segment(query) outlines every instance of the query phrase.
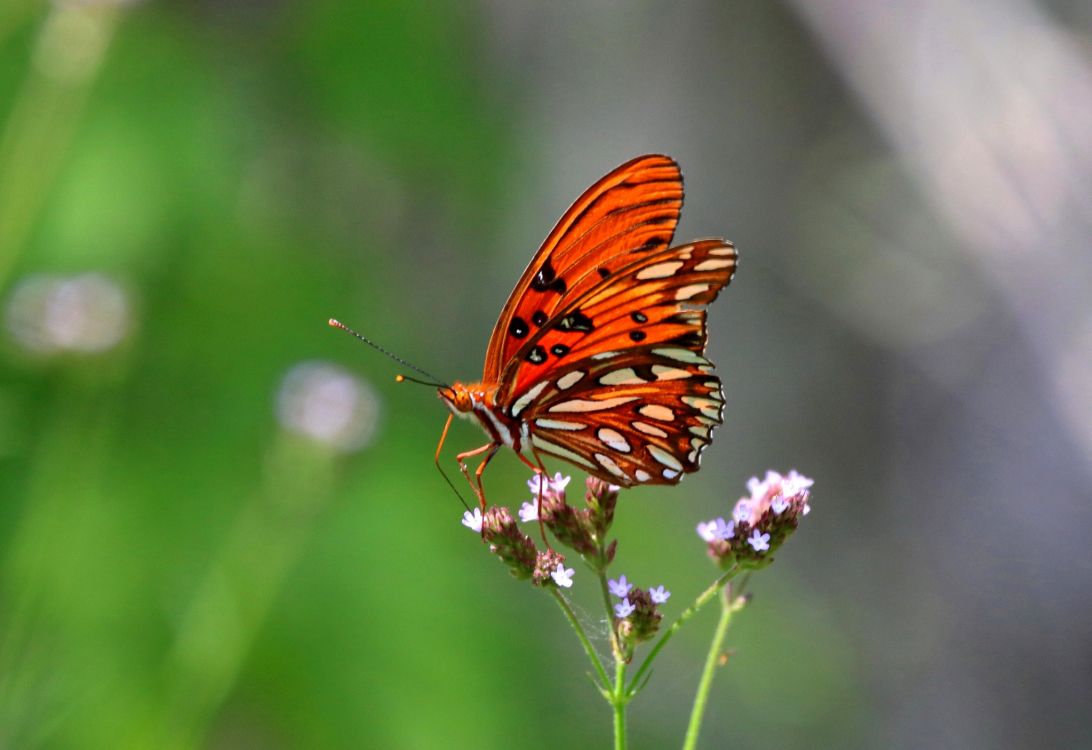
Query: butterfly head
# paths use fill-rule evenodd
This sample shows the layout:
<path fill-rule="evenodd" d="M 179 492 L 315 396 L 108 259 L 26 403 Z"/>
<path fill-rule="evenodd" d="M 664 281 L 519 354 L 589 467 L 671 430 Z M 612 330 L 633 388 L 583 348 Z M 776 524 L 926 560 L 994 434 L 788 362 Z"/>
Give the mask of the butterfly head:
<path fill-rule="evenodd" d="M 474 400 L 472 392 L 467 386 L 456 381 L 452 386 L 439 388 L 437 393 L 441 399 L 453 413 L 460 414 L 464 414 L 473 410 L 474 406 Z"/>
<path fill-rule="evenodd" d="M 466 384 L 456 382 L 449 386 L 438 388 L 438 395 L 453 414 L 464 416 L 487 404 L 489 393 L 480 383 Z"/>

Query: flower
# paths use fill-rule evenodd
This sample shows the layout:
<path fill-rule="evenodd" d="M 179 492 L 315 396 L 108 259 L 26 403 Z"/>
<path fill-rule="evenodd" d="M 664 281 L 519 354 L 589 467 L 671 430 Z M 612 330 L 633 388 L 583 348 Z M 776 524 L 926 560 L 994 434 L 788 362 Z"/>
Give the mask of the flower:
<path fill-rule="evenodd" d="M 538 498 L 534 497 L 531 502 L 524 502 L 519 509 L 518 514 L 521 521 L 526 523 L 539 520 L 539 507 Z"/>
<path fill-rule="evenodd" d="M 573 581 L 572 577 L 575 571 L 571 568 L 566 569 L 562 563 L 559 563 L 553 572 L 550 573 L 551 577 L 557 585 L 566 588 L 573 586 Z"/>
<path fill-rule="evenodd" d="M 770 538 L 770 534 L 761 532 L 758 528 L 753 530 L 752 534 L 746 541 L 752 546 L 756 552 L 762 552 L 768 550 L 770 547 L 769 542 Z"/>
<path fill-rule="evenodd" d="M 777 515 L 782 514 L 790 505 L 790 501 L 782 495 L 778 495 L 773 500 L 770 505 L 771 510 Z"/>
<path fill-rule="evenodd" d="M 631 585 L 627 580 L 625 575 L 621 575 L 617 580 L 612 579 L 608 582 L 608 586 L 610 593 L 619 598 L 625 598 L 631 589 Z"/>
<path fill-rule="evenodd" d="M 540 494 L 544 495 L 548 493 L 559 494 L 564 492 L 571 479 L 569 476 L 564 476 L 559 472 L 555 473 L 555 477 L 551 478 L 544 474 L 536 472 L 527 482 L 529 488 L 532 494 L 533 499 L 537 501 Z"/>
<path fill-rule="evenodd" d="M 629 598 L 623 598 L 622 602 L 614 605 L 614 611 L 616 616 L 620 619 L 625 619 L 635 611 L 634 605 L 630 603 Z"/>
<path fill-rule="evenodd" d="M 741 523 L 748 522 L 751 518 L 751 509 L 752 505 L 750 501 L 746 499 L 740 499 L 737 503 L 733 511 L 733 519 L 735 523 Z"/>
<path fill-rule="evenodd" d="M 469 511 L 464 512 L 461 523 L 472 530 L 477 533 L 481 533 L 483 522 L 482 510 L 478 507 L 474 507 L 473 511 Z"/>
<path fill-rule="evenodd" d="M 652 602 L 656 604 L 665 604 L 671 595 L 670 591 L 666 590 L 664 586 L 661 585 L 657 587 L 650 589 L 649 592 Z"/>
<path fill-rule="evenodd" d="M 712 542 L 716 540 L 716 536 L 717 520 L 702 522 L 698 522 L 696 529 L 697 534 L 706 542 Z"/>
<path fill-rule="evenodd" d="M 715 540 L 726 541 L 732 538 L 735 532 L 736 522 L 734 521 L 725 522 L 723 518 L 718 518 L 714 520 L 716 525 L 714 535 Z"/>

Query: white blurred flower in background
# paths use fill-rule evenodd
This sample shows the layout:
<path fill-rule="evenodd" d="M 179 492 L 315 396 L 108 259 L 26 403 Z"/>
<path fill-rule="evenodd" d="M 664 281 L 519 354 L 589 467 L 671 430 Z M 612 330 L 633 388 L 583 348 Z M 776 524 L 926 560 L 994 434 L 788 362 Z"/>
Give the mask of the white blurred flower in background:
<path fill-rule="evenodd" d="M 131 330 L 133 319 L 130 295 L 117 281 L 99 273 L 87 273 L 73 276 L 33 275 L 18 283 L 7 303 L 5 316 L 8 329 L 16 341 L 27 350 L 41 354 L 52 354 L 64 352 L 97 353 L 109 350 L 119 344 Z"/>
<path fill-rule="evenodd" d="M 370 384 L 333 364 L 317 361 L 307 361 L 293 366 L 286 374 L 279 389 L 276 408 L 279 422 L 284 429 L 345 452 L 357 451 L 371 443 L 377 431 L 381 408 L 378 396 Z"/>

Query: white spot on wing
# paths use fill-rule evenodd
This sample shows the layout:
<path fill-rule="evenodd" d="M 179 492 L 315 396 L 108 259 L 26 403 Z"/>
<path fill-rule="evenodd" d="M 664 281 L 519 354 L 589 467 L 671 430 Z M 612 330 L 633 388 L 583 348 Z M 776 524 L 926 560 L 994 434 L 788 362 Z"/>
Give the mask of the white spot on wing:
<path fill-rule="evenodd" d="M 693 284 L 679 288 L 676 293 L 675 300 L 680 301 L 689 299 L 701 293 L 706 291 L 710 288 L 710 284 Z"/>
<path fill-rule="evenodd" d="M 631 368 L 623 368 L 611 372 L 599 378 L 599 383 L 603 385 L 630 385 L 643 384 L 649 382 L 637 376 L 635 371 Z"/>
<path fill-rule="evenodd" d="M 689 378 L 691 374 L 686 370 L 660 365 L 653 365 L 651 369 L 659 381 L 682 379 Z"/>
<path fill-rule="evenodd" d="M 646 434 L 658 437 L 667 437 L 669 434 L 665 431 L 656 427 L 640 421 L 635 421 L 630 424 L 635 429 Z M 691 428 L 692 431 L 695 428 Z"/>
<path fill-rule="evenodd" d="M 631 451 L 631 447 L 623 435 L 615 430 L 603 427 L 597 431 L 597 435 L 600 440 L 609 447 L 620 452 L 627 453 Z"/>
<path fill-rule="evenodd" d="M 635 472 L 636 479 L 640 482 L 647 482 L 651 479 L 651 475 L 647 472 L 642 469 L 637 469 Z"/>
<path fill-rule="evenodd" d="M 558 379 L 557 384 L 558 388 L 562 390 L 566 390 L 574 385 L 584 377 L 586 373 L 583 371 L 573 371 Z"/>
<path fill-rule="evenodd" d="M 604 352 L 597 354 L 591 356 L 592 360 L 598 360 L 609 359 L 617 356 L 618 352 L 610 351 L 608 352 Z"/>
<path fill-rule="evenodd" d="M 516 417 L 549 385 L 549 381 L 544 380 L 535 385 L 516 401 L 511 408 L 511 416 Z"/>
<path fill-rule="evenodd" d="M 677 472 L 682 470 L 682 464 L 670 453 L 654 445 L 648 445 L 649 452 L 655 460 L 665 466 L 675 470 Z"/>
<path fill-rule="evenodd" d="M 549 412 L 584 412 L 599 411 L 608 409 L 637 400 L 637 397 L 618 397 L 598 400 L 574 399 L 556 404 L 550 408 Z"/>
<path fill-rule="evenodd" d="M 735 250 L 731 247 L 719 247 L 708 250 L 708 255 L 725 256 L 735 256 Z"/>
<path fill-rule="evenodd" d="M 654 349 L 652 353 L 678 361 L 707 365 L 711 364 L 703 356 L 687 349 L 673 348 L 663 348 L 659 349 Z"/>
<path fill-rule="evenodd" d="M 674 275 L 684 264 L 682 261 L 668 261 L 649 266 L 639 271 L 636 275 L 636 279 L 641 280 L 664 278 Z"/>
<path fill-rule="evenodd" d="M 589 461 L 579 454 L 558 445 L 535 434 L 531 438 L 532 444 L 543 451 L 563 458 L 586 468 L 596 468 Z"/>
<path fill-rule="evenodd" d="M 673 479 L 680 474 L 678 471 L 674 471 L 670 469 L 663 469 L 662 475 L 667 479 Z"/>
<path fill-rule="evenodd" d="M 640 414 L 646 417 L 660 421 L 669 422 L 674 420 L 674 414 L 670 408 L 661 405 L 652 404 L 643 406 L 638 410 Z"/>
<path fill-rule="evenodd" d="M 572 431 L 584 429 L 587 425 L 580 423 L 541 418 L 535 420 L 535 426 L 547 429 Z"/>
<path fill-rule="evenodd" d="M 612 474 L 618 477 L 628 479 L 627 475 L 624 472 L 612 458 L 600 453 L 595 453 L 594 456 L 599 463 Z"/>
<path fill-rule="evenodd" d="M 735 264 L 734 262 L 729 260 L 719 260 L 712 259 L 701 262 L 693 270 L 700 271 L 710 271 L 729 267 Z"/>

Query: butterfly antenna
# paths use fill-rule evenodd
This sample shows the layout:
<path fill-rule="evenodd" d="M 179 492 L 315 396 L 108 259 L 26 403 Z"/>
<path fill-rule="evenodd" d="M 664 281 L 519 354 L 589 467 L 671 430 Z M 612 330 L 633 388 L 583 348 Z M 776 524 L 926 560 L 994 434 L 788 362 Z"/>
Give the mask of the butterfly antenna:
<path fill-rule="evenodd" d="M 337 320 L 331 318 L 327 323 L 332 327 L 340 329 L 350 334 L 379 352 L 429 379 L 429 382 L 401 375 L 396 378 L 399 382 L 406 380 L 434 387 L 451 389 L 449 385 L 442 383 L 439 379 L 420 368 L 399 357 Z"/>

